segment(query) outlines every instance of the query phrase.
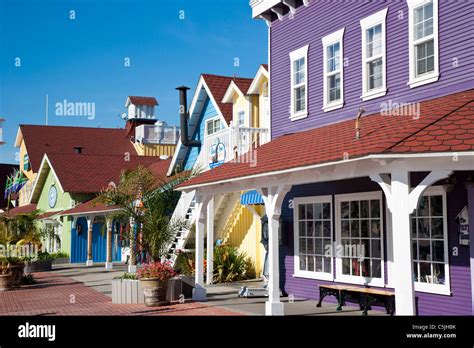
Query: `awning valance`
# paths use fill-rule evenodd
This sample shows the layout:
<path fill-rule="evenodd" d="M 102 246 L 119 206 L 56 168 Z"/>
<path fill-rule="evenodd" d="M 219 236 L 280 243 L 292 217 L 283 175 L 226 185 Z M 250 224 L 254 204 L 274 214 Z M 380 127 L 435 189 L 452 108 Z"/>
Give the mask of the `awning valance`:
<path fill-rule="evenodd" d="M 265 203 L 264 202 L 260 194 L 255 190 L 251 190 L 246 192 L 241 195 L 240 203 L 243 205 L 262 205 Z"/>

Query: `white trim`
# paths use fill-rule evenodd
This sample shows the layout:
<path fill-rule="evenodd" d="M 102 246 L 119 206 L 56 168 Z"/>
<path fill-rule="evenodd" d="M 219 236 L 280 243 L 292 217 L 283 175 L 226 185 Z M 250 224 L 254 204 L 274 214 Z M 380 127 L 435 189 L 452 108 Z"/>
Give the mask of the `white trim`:
<path fill-rule="evenodd" d="M 293 198 L 294 205 L 293 206 L 293 222 L 294 228 L 293 228 L 294 250 L 293 248 L 294 256 L 294 272 L 293 277 L 297 277 L 313 279 L 334 281 L 334 268 L 333 264 L 334 254 L 331 258 L 331 272 L 319 272 L 303 271 L 299 269 L 300 265 L 299 255 L 299 228 L 298 209 L 298 205 L 302 204 L 323 203 L 330 203 L 331 241 L 331 247 L 333 247 L 334 232 L 333 229 L 333 204 L 332 195 L 326 195 L 324 196 L 298 197 Z"/>
<path fill-rule="evenodd" d="M 44 166 L 48 165 L 49 170 L 53 173 L 55 180 L 61 190 L 61 194 L 65 192 L 57 175 L 47 155 L 48 154 L 44 154 L 40 167 L 35 178 L 35 179 L 31 192 L 28 203 L 30 204 L 34 203 L 32 201 L 36 188 L 38 181 L 41 176 L 42 171 Z"/>
<path fill-rule="evenodd" d="M 385 154 L 369 155 L 357 158 L 316 164 L 305 166 L 295 167 L 279 170 L 244 176 L 203 183 L 194 185 L 185 186 L 174 188 L 179 191 L 190 191 L 201 187 L 205 187 L 222 184 L 235 182 L 250 179 L 254 179 L 282 174 L 288 174 L 308 170 L 322 168 L 342 164 L 357 162 L 368 160 L 372 160 L 380 162 L 391 159 L 423 159 L 441 157 L 449 157 L 453 158 L 454 153 L 459 157 L 474 157 L 474 151 L 465 152 L 446 152 L 426 153 L 404 154 Z M 455 169 L 458 170 L 469 170 L 467 169 Z M 423 169 L 423 171 L 428 171 L 428 169 Z"/>
<path fill-rule="evenodd" d="M 365 101 L 386 95 L 387 90 L 386 81 L 386 60 L 387 56 L 386 51 L 386 20 L 388 8 L 386 8 L 370 16 L 360 20 L 362 40 L 362 94 L 361 99 Z M 369 91 L 368 90 L 369 80 L 367 74 L 367 65 L 369 61 L 367 57 L 367 30 L 379 25 L 380 23 L 382 32 L 381 35 L 381 54 L 375 56 L 370 58 L 370 61 L 381 59 L 382 59 L 382 87 Z"/>
<path fill-rule="evenodd" d="M 229 85 L 226 91 L 222 100 L 222 103 L 231 103 L 233 102 L 233 98 L 234 92 L 238 94 L 241 97 L 243 97 L 246 92 L 247 91 L 241 91 L 235 82 L 232 80 Z"/>
<path fill-rule="evenodd" d="M 341 108 L 343 107 L 344 103 L 344 59 L 343 40 L 345 28 L 344 28 L 325 36 L 322 38 L 323 52 L 323 106 L 322 108 L 324 112 L 326 112 Z M 340 47 L 340 66 L 338 70 L 331 72 L 331 75 L 336 74 L 340 74 L 340 99 L 336 101 L 329 102 L 328 93 L 328 86 L 327 79 L 329 75 L 327 71 L 327 48 L 332 45 L 338 43 L 339 43 Z"/>
<path fill-rule="evenodd" d="M 269 73 L 262 64 L 260 66 L 254 78 L 253 79 L 251 84 L 246 94 L 259 94 L 258 88 L 259 86 L 260 81 L 264 76 L 267 81 L 269 80 Z"/>
<path fill-rule="evenodd" d="M 308 54 L 309 44 L 289 53 L 290 59 L 290 71 L 291 75 L 290 80 L 291 93 L 290 120 L 294 121 L 299 119 L 306 118 L 308 114 Z M 298 87 L 305 86 L 305 109 L 295 113 L 295 103 L 294 90 L 297 86 L 294 83 L 294 62 L 300 59 L 304 57 L 305 63 L 305 80 Z"/>
<path fill-rule="evenodd" d="M 408 28 L 409 42 L 409 80 L 407 84 L 412 88 L 413 88 L 430 83 L 435 82 L 439 79 L 439 29 L 438 0 L 407 0 L 407 4 L 409 9 L 409 24 Z M 420 6 L 422 6 L 431 2 L 433 3 L 433 34 L 415 41 L 414 36 L 414 10 Z M 416 77 L 415 45 L 433 39 L 434 47 L 434 69 L 432 72 Z"/>
<path fill-rule="evenodd" d="M 381 277 L 379 278 L 346 275 L 342 274 L 342 259 L 337 257 L 336 258 L 336 266 L 335 281 L 353 284 L 366 285 L 381 287 L 385 287 L 385 282 L 384 235 L 383 203 L 382 191 L 373 191 L 369 192 L 365 192 L 335 195 L 335 217 L 336 245 L 341 245 L 341 239 L 340 218 L 341 220 L 340 204 L 342 201 L 353 200 L 379 200 L 380 204 L 380 221 L 381 259 Z"/>

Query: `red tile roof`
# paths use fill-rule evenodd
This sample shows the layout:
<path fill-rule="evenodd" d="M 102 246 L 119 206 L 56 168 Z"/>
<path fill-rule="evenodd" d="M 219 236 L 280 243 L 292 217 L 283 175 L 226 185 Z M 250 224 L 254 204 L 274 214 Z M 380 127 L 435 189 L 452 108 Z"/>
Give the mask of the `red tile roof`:
<path fill-rule="evenodd" d="M 209 74 L 201 74 L 204 80 L 216 102 L 224 118 L 228 124 L 232 121 L 232 115 L 233 117 L 232 108 L 232 104 L 228 103 L 222 103 L 223 98 L 227 89 L 229 85 L 232 80 L 232 77 L 215 75 Z"/>
<path fill-rule="evenodd" d="M 39 219 L 46 219 L 50 218 L 50 217 L 58 214 L 62 212 L 60 211 L 54 211 L 52 212 L 46 212 L 41 214 L 36 218 Z"/>
<path fill-rule="evenodd" d="M 89 200 L 80 204 L 73 208 L 64 211 L 59 215 L 76 215 L 88 213 L 99 212 L 114 211 L 120 208 L 117 206 L 109 206 L 104 203 L 98 202 L 95 197 L 94 199 Z"/>
<path fill-rule="evenodd" d="M 246 95 L 249 88 L 253 81 L 253 79 L 249 78 L 234 78 L 233 80 L 234 82 L 243 94 Z"/>
<path fill-rule="evenodd" d="M 82 147 L 83 154 L 122 155 L 128 153 L 135 156 L 136 152 L 130 140 L 125 137 L 127 132 L 123 129 L 77 127 L 55 126 L 31 125 L 20 125 L 20 130 L 23 137 L 32 167 L 33 171 L 37 172 L 41 163 L 44 154 L 62 153 L 67 154 L 73 154 L 76 146 Z"/>
<path fill-rule="evenodd" d="M 27 214 L 32 212 L 37 209 L 37 205 L 35 204 L 27 204 L 29 205 L 25 205 L 9 209 L 8 213 L 5 211 L 4 215 L 10 217 L 22 214 Z"/>
<path fill-rule="evenodd" d="M 147 167 L 152 166 L 152 172 L 165 178 L 171 159 L 161 160 L 157 157 L 139 156 L 107 155 L 67 154 L 52 153 L 47 155 L 64 191 L 68 192 L 83 193 L 95 193 L 99 192 L 106 187 L 112 181 L 117 183 L 123 170 L 135 169 L 140 165 Z"/>
<path fill-rule="evenodd" d="M 256 166 L 251 166 L 247 163 L 227 163 L 206 172 L 184 183 L 179 187 L 184 187 L 289 169 L 343 160 L 346 153 L 350 159 L 373 154 L 398 153 L 422 153 L 446 151 L 474 151 L 474 89 L 422 102 L 420 106 L 420 114 L 418 119 L 408 116 L 388 116 L 379 113 L 361 117 L 360 140 L 355 140 L 355 120 L 350 120 L 297 133 L 282 136 L 256 149 Z"/>
<path fill-rule="evenodd" d="M 143 105 L 154 106 L 158 105 L 156 98 L 152 97 L 131 96 L 130 96 L 127 98 L 129 98 L 132 104 L 139 105 Z"/>

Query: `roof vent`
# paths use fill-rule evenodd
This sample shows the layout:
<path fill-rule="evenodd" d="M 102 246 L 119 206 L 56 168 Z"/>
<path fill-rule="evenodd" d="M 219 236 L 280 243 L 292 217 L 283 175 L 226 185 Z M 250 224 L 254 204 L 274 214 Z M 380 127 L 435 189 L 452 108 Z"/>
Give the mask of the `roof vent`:
<path fill-rule="evenodd" d="M 360 106 L 359 111 L 356 117 L 355 127 L 356 131 L 356 135 L 355 138 L 356 140 L 360 139 L 360 125 L 361 123 L 360 119 L 362 116 L 364 112 L 365 114 L 365 110 L 362 106 L 361 108 Z"/>
<path fill-rule="evenodd" d="M 83 147 L 79 146 L 75 146 L 74 149 L 75 154 L 81 154 L 83 149 Z"/>

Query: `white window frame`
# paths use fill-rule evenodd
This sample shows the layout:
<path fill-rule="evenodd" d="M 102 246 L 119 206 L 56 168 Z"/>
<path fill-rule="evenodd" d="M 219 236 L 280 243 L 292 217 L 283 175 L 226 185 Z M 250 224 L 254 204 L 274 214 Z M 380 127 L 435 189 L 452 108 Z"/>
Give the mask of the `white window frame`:
<path fill-rule="evenodd" d="M 344 60 L 343 39 L 345 28 L 339 30 L 322 38 L 323 50 L 323 107 L 323 111 L 326 112 L 341 108 L 343 107 L 344 103 Z M 339 42 L 340 48 L 340 67 L 338 71 L 332 72 L 329 74 L 327 72 L 327 47 Z M 341 98 L 337 101 L 329 103 L 328 92 L 328 84 L 327 79 L 329 75 L 338 74 L 336 73 L 340 73 L 340 94 Z"/>
<path fill-rule="evenodd" d="M 222 130 L 222 124 L 219 116 L 215 116 L 217 117 L 212 117 L 205 120 L 205 136 L 211 136 L 217 132 L 215 131 L 211 134 L 208 133 L 208 126 L 209 122 L 216 122 L 214 121 L 219 120 L 220 122 L 220 130 Z"/>
<path fill-rule="evenodd" d="M 293 207 L 294 213 L 293 221 L 294 225 L 294 272 L 293 277 L 298 277 L 312 279 L 332 281 L 334 280 L 334 267 L 333 263 L 334 259 L 334 254 L 331 258 L 331 272 L 313 272 L 300 270 L 299 245 L 299 231 L 298 208 L 298 204 L 325 203 L 330 203 L 331 235 L 331 247 L 333 247 L 334 232 L 333 229 L 333 204 L 332 195 L 327 195 L 325 196 L 297 197 L 293 199 L 294 205 Z"/>
<path fill-rule="evenodd" d="M 449 253 L 448 236 L 448 226 L 447 201 L 446 192 L 442 186 L 433 186 L 426 189 L 422 196 L 429 195 L 441 195 L 443 202 L 443 211 L 444 247 L 444 256 L 446 261 L 445 266 L 445 284 L 435 284 L 419 282 L 414 282 L 414 291 L 451 296 L 450 273 Z M 387 250 L 388 258 L 393 259 L 393 241 L 392 226 L 388 222 L 391 222 L 391 212 L 387 217 Z M 394 284 L 392 278 L 393 273 L 392 270 L 394 265 L 390 262 L 387 266 L 388 276 L 389 274 L 387 285 L 392 288 Z"/>
<path fill-rule="evenodd" d="M 240 127 L 246 127 L 247 124 L 246 119 L 246 111 L 244 110 L 239 110 L 237 113 L 237 126 Z M 243 124 L 240 124 L 240 115 L 243 114 Z"/>
<path fill-rule="evenodd" d="M 308 56 L 309 44 L 289 53 L 290 58 L 291 74 L 290 80 L 291 90 L 290 120 L 293 121 L 305 118 L 308 116 Z M 302 58 L 306 59 L 305 60 L 305 79 L 303 83 L 298 86 L 294 85 L 294 62 Z M 304 86 L 305 86 L 305 109 L 299 112 L 295 112 L 295 103 L 294 88 Z"/>
<path fill-rule="evenodd" d="M 361 20 L 360 22 L 362 37 L 362 94 L 361 99 L 364 101 L 372 99 L 386 95 L 387 90 L 386 83 L 386 20 L 388 8 L 386 8 L 378 12 Z M 368 58 L 367 55 L 367 30 L 379 25 L 381 25 L 382 34 L 381 35 L 381 54 Z M 382 86 L 376 89 L 369 91 L 369 81 L 367 67 L 368 63 L 382 58 Z"/>
<path fill-rule="evenodd" d="M 438 81 L 439 77 L 439 41 L 438 18 L 438 0 L 407 0 L 407 3 L 409 10 L 409 75 L 410 73 L 408 84 L 411 88 L 413 88 Z M 433 3 L 433 34 L 421 39 L 415 40 L 414 35 L 414 13 L 415 9 L 431 2 Z M 434 50 L 434 70 L 430 72 L 417 77 L 416 74 L 416 68 L 415 45 L 431 40 L 433 38 Z"/>
<path fill-rule="evenodd" d="M 380 233 L 381 245 L 381 278 L 375 278 L 359 276 L 346 275 L 342 273 L 342 258 L 336 256 L 336 268 L 335 281 L 339 282 L 362 285 L 366 285 L 380 287 L 385 287 L 385 266 L 384 241 L 384 222 L 383 199 L 382 191 L 373 191 L 371 192 L 366 192 L 345 194 L 335 195 L 335 217 L 334 221 L 336 234 L 336 245 L 341 245 L 341 230 L 340 223 L 341 217 L 340 204 L 342 201 L 353 200 L 380 200 L 380 225 L 381 229 Z"/>

